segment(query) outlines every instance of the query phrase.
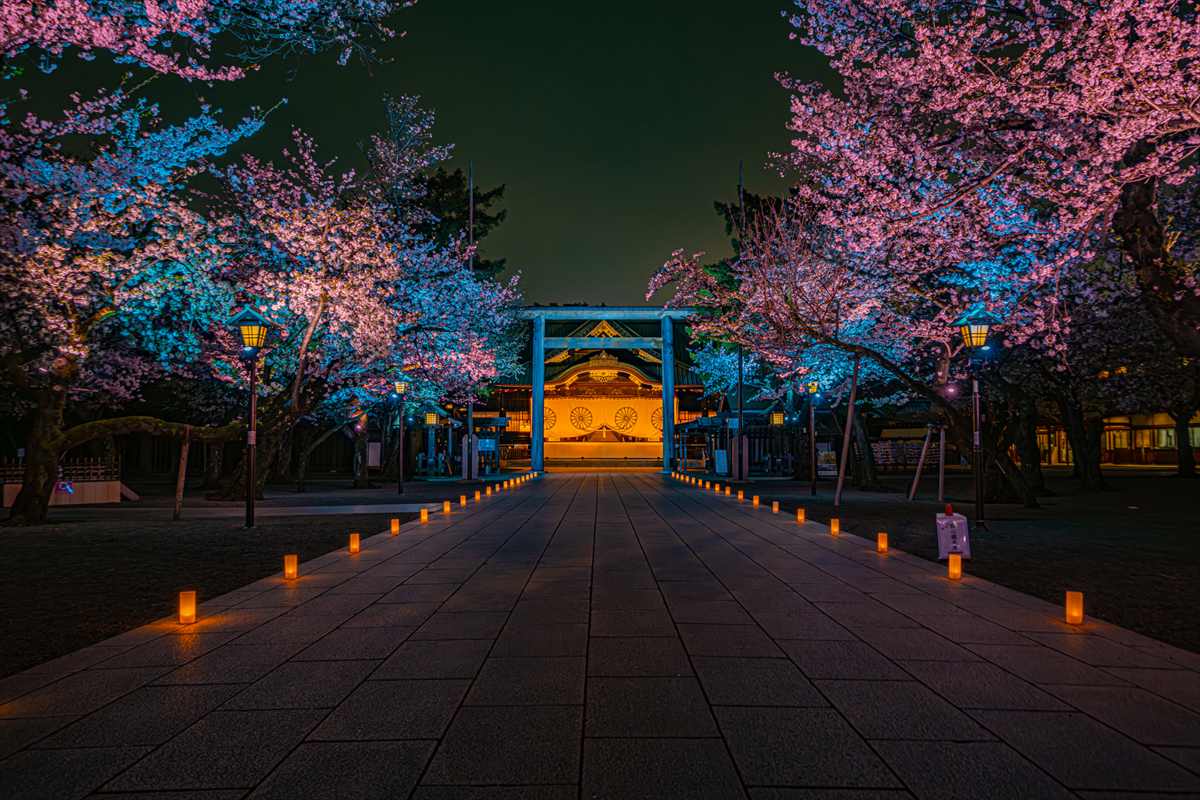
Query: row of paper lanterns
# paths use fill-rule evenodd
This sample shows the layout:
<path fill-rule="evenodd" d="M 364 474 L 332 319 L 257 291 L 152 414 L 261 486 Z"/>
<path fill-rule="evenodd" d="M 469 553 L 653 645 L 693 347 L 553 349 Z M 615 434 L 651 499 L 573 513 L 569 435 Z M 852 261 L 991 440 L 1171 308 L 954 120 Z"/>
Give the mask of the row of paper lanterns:
<path fill-rule="evenodd" d="M 719 496 L 733 497 L 734 493 L 730 483 L 723 486 L 718 482 L 680 472 L 671 472 L 674 479 L 703 490 L 710 490 Z M 1065 621 L 1070 624 L 1080 624 L 1084 621 L 1083 592 L 1067 591 L 1065 601 Z M 962 578 L 962 559 L 960 554 L 954 553 L 948 555 L 947 578 L 956 582 Z M 888 533 L 881 531 L 876 533 L 876 552 L 885 555 L 889 552 Z M 831 517 L 828 526 L 831 537 L 836 538 L 840 536 L 840 518 Z M 807 522 L 805 509 L 800 505 L 795 514 L 797 524 L 803 525 Z M 751 496 L 751 506 L 757 508 L 762 505 L 760 496 L 756 494 Z M 780 504 L 778 500 L 772 500 L 770 504 L 772 513 L 780 513 Z M 736 492 L 736 498 L 739 503 L 745 502 L 745 491 L 739 488 Z"/>
<path fill-rule="evenodd" d="M 515 489 L 540 476 L 540 472 L 531 472 L 520 476 L 488 485 L 482 490 L 474 490 L 474 503 L 480 503 L 482 499 L 504 491 Z M 180 624 L 194 624 L 197 620 L 197 590 L 186 590 L 179 593 L 178 620 Z M 283 559 L 283 578 L 287 581 L 299 578 L 299 567 L 298 554 L 284 554 Z M 347 551 L 351 556 L 361 553 L 361 536 L 359 532 L 350 532 Z M 390 523 L 390 536 L 399 536 L 401 524 L 399 518 L 391 518 Z M 423 506 L 419 512 L 419 523 L 424 524 L 429 522 L 429 509 Z M 452 500 L 443 500 L 442 505 L 442 515 L 449 516 L 452 512 Z M 468 498 L 466 494 L 461 494 L 458 500 L 459 508 L 468 507 Z"/>

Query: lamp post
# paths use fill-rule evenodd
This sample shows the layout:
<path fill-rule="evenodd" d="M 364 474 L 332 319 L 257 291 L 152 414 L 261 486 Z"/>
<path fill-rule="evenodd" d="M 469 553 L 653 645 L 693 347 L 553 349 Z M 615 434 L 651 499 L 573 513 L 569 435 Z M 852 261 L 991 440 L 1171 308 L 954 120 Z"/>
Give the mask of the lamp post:
<path fill-rule="evenodd" d="M 981 403 L 978 378 L 975 374 L 974 352 L 988 349 L 987 342 L 990 328 L 1001 321 L 987 310 L 982 303 L 976 303 L 953 324 L 958 328 L 968 355 L 968 364 L 972 385 L 972 453 L 975 501 L 975 520 L 980 523 L 984 520 L 983 477 L 983 467 L 981 441 Z"/>
<path fill-rule="evenodd" d="M 256 468 L 256 431 L 258 360 L 260 352 L 265 345 L 269 328 L 267 321 L 251 308 L 247 307 L 234 317 L 230 324 L 238 330 L 242 345 L 241 357 L 249 364 L 249 419 L 246 444 L 246 487 L 245 528 L 253 528 L 255 524 Z"/>
<path fill-rule="evenodd" d="M 394 395 L 396 399 L 398 412 L 398 426 L 399 424 L 397 451 L 397 494 L 404 494 L 404 478 L 405 412 L 404 399 L 408 386 L 406 381 L 397 379 L 394 383 Z"/>
<path fill-rule="evenodd" d="M 817 490 L 817 465 L 815 419 L 815 411 L 817 399 L 819 395 L 819 383 L 814 381 L 809 383 L 807 387 L 809 398 L 809 446 L 810 468 L 810 496 L 816 496 Z"/>

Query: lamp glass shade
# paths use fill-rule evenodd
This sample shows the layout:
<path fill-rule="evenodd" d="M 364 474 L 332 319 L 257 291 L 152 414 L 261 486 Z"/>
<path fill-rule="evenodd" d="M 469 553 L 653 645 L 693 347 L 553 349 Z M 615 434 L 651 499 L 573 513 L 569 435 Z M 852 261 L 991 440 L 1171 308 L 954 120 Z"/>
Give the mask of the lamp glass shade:
<path fill-rule="evenodd" d="M 1068 624 L 1077 625 L 1082 624 L 1084 619 L 1084 604 L 1083 593 L 1078 591 L 1067 591 L 1065 601 L 1065 620 Z"/>
<path fill-rule="evenodd" d="M 807 389 L 809 394 L 814 395 L 819 392 L 819 383 L 814 381 L 807 384 Z"/>
<path fill-rule="evenodd" d="M 772 412 L 770 415 L 770 424 L 774 426 L 782 426 L 785 420 L 785 416 L 783 412 Z"/>
<path fill-rule="evenodd" d="M 193 590 L 188 590 L 179 592 L 178 620 L 180 624 L 194 624 L 197 619 L 197 593 Z"/>
<path fill-rule="evenodd" d="M 433 426 L 438 424 L 438 417 L 437 413 L 433 412 L 427 412 L 424 416 L 425 425 L 429 426 Z"/>
<path fill-rule="evenodd" d="M 956 553 L 951 553 L 948 557 L 948 570 L 947 577 L 951 580 L 959 580 L 962 576 L 962 562 L 961 555 Z"/>
<path fill-rule="evenodd" d="M 983 347 L 987 341 L 990 325 L 985 323 L 977 324 L 965 324 L 960 326 L 960 331 L 965 345 L 970 348 L 976 348 Z"/>
<path fill-rule="evenodd" d="M 403 395 L 406 393 L 408 386 L 407 382 L 398 380 L 394 382 L 394 390 L 397 395 Z"/>
<path fill-rule="evenodd" d="M 263 347 L 265 343 L 267 334 L 267 326 L 263 324 L 255 322 L 240 323 L 238 327 L 243 346 L 249 349 L 259 349 Z"/>

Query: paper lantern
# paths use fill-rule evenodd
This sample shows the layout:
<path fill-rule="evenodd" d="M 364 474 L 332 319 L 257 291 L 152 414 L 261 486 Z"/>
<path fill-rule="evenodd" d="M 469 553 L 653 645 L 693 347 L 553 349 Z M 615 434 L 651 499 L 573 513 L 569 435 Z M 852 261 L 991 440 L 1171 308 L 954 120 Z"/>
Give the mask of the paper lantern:
<path fill-rule="evenodd" d="M 360 551 L 360 533 L 354 532 L 349 535 L 349 541 L 348 550 L 350 554 L 358 554 Z"/>
<path fill-rule="evenodd" d="M 962 562 L 961 555 L 956 553 L 950 553 L 948 559 L 948 571 L 947 575 L 950 580 L 959 580 L 962 575 Z"/>
<path fill-rule="evenodd" d="M 888 553 L 888 534 L 885 532 L 877 532 L 877 552 L 882 553 Z"/>
<path fill-rule="evenodd" d="M 451 513 L 451 502 L 448 500 L 444 500 L 442 506 L 442 510 L 443 514 L 448 515 Z"/>
<path fill-rule="evenodd" d="M 283 574 L 285 579 L 292 580 L 298 577 L 298 554 L 285 554 L 283 562 Z"/>
<path fill-rule="evenodd" d="M 490 485 L 486 487 L 486 496 L 491 496 L 493 492 L 493 488 Z"/>
<path fill-rule="evenodd" d="M 779 513 L 779 501 L 772 501 L 772 505 L 771 507 L 772 513 Z"/>
<path fill-rule="evenodd" d="M 1084 610 L 1083 593 L 1078 591 L 1067 591 L 1065 602 L 1065 618 L 1067 623 L 1074 625 L 1082 624 L 1084 619 Z"/>
<path fill-rule="evenodd" d="M 721 486 L 718 481 L 718 483 L 714 484 L 714 491 L 719 494 L 721 490 Z"/>
<path fill-rule="evenodd" d="M 419 512 L 419 519 L 421 523 L 427 523 L 429 520 L 429 514 L 428 509 L 423 507 Z"/>
<path fill-rule="evenodd" d="M 180 624 L 193 624 L 197 621 L 196 600 L 197 593 L 193 590 L 179 592 L 179 602 L 178 619 Z"/>
<path fill-rule="evenodd" d="M 737 495 L 737 500 L 740 502 L 744 501 L 745 497 L 744 496 L 744 490 L 738 490 Z"/>
<path fill-rule="evenodd" d="M 831 536 L 836 537 L 840 535 L 840 522 L 839 518 L 830 518 L 829 524 L 830 532 Z"/>
<path fill-rule="evenodd" d="M 397 518 L 392 518 L 390 521 L 390 532 L 392 536 L 398 535 L 400 531 L 400 520 Z"/>
<path fill-rule="evenodd" d="M 796 510 L 796 522 L 802 525 L 806 523 L 806 513 L 805 508 L 801 507 Z"/>
<path fill-rule="evenodd" d="M 731 489 L 727 484 L 724 491 L 725 496 L 727 496 L 727 497 L 731 495 Z"/>
<path fill-rule="evenodd" d="M 760 498 L 757 494 L 752 497 L 752 505 L 757 508 L 760 504 Z"/>
<path fill-rule="evenodd" d="M 481 499 L 481 493 L 479 490 L 475 490 L 474 495 L 474 500 L 478 503 Z"/>
<path fill-rule="evenodd" d="M 467 497 L 464 493 L 464 495 L 460 495 L 459 502 L 461 507 L 465 508 L 467 505 Z"/>

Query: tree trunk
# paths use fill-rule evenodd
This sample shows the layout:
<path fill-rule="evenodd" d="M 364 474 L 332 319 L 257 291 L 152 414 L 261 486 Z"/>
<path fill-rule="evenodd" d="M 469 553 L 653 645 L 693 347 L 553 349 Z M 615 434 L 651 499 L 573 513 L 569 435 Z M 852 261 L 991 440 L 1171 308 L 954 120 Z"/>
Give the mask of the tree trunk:
<path fill-rule="evenodd" d="M 190 429 L 184 435 L 180 450 L 175 496 L 175 502 L 173 516 L 173 520 L 177 521 L 181 518 L 184 492 L 186 487 L 186 478 L 188 458 L 190 446 Z"/>
<path fill-rule="evenodd" d="M 7 521 L 8 525 L 36 525 L 44 523 L 47 517 L 48 507 L 57 481 L 61 449 L 58 443 L 61 438 L 65 395 L 63 390 L 48 389 L 40 393 L 30 421 L 31 423 L 25 446 L 25 457 L 21 488 L 14 501 Z"/>
<path fill-rule="evenodd" d="M 1084 409 L 1074 400 L 1064 397 L 1059 397 L 1059 404 L 1062 411 L 1064 426 L 1070 443 L 1078 477 L 1084 490 L 1091 491 L 1103 490 L 1107 488 L 1100 465 L 1103 422 L 1098 416 L 1085 414 Z"/>
<path fill-rule="evenodd" d="M 1014 433 L 1014 441 L 1020 461 L 1020 470 L 1025 481 L 1034 495 L 1044 495 L 1046 491 L 1045 481 L 1041 466 L 1041 455 L 1037 440 L 1038 415 L 1036 401 L 1031 396 L 1023 395 L 1018 400 L 1017 416 Z"/>
<path fill-rule="evenodd" d="M 368 460 L 368 443 L 369 439 L 367 418 L 364 412 L 358 419 L 355 425 L 354 476 L 353 488 L 359 489 L 364 488 L 370 488 Z"/>
<path fill-rule="evenodd" d="M 297 487 L 296 491 L 302 493 L 306 491 L 306 479 L 309 460 L 315 449 L 332 435 L 341 429 L 342 425 L 340 423 L 327 430 L 319 436 L 305 443 L 297 458 L 296 477 Z"/>
<path fill-rule="evenodd" d="M 215 442 L 208 445 L 203 486 L 205 490 L 219 489 L 223 470 L 224 442 Z"/>
<path fill-rule="evenodd" d="M 861 454 L 858 466 L 856 470 L 857 486 L 862 489 L 870 489 L 878 486 L 876 467 L 872 450 L 866 428 L 864 416 L 861 412 L 855 416 L 853 431 L 854 440 L 857 448 Z"/>
<path fill-rule="evenodd" d="M 1197 477 L 1194 449 L 1190 441 L 1190 420 L 1194 413 L 1193 410 L 1176 413 L 1170 413 L 1174 423 L 1178 463 L 1176 476 L 1191 478 Z"/>

